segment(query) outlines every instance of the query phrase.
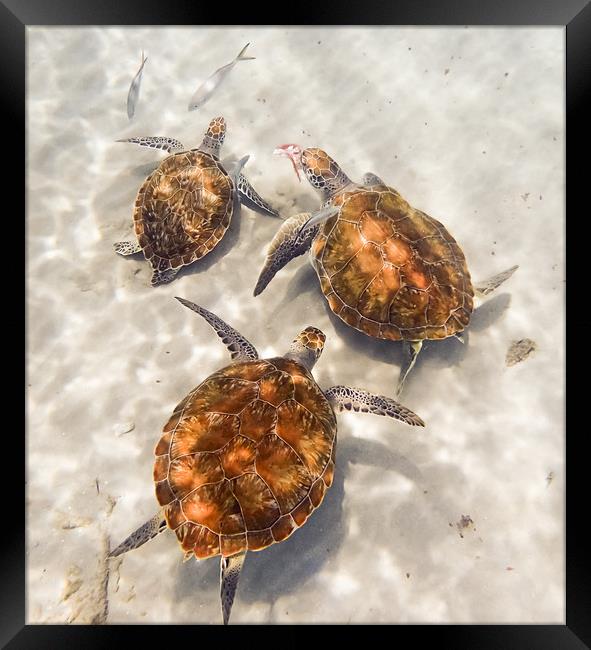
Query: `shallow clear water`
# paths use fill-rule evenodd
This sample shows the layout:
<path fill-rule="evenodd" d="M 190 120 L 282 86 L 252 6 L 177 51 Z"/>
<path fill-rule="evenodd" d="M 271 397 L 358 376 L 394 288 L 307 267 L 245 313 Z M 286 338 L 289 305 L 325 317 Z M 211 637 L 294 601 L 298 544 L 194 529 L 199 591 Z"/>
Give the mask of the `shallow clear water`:
<path fill-rule="evenodd" d="M 135 135 L 168 135 L 196 147 L 211 117 L 223 113 L 229 126 L 223 156 L 232 159 L 251 154 L 245 172 L 259 192 L 286 216 L 314 208 L 319 201 L 308 184 L 299 184 L 288 161 L 271 156 L 276 145 L 288 142 L 324 147 L 354 179 L 371 169 L 414 205 L 445 224 L 464 249 L 473 278 L 484 278 L 518 263 L 519 271 L 475 312 L 465 346 L 454 340 L 426 345 L 401 399 L 428 423 L 424 430 L 369 415 L 340 413 L 336 479 L 319 510 L 289 540 L 247 558 L 232 614 L 232 622 L 564 622 L 564 432 L 563 425 L 564 257 L 564 29 L 417 28 L 333 29 L 28 28 L 28 138 L 27 257 L 28 349 L 27 515 L 28 622 L 219 622 L 218 560 L 183 563 L 175 537 L 166 533 L 120 560 L 105 561 L 105 552 L 156 511 L 151 474 L 153 447 L 174 405 L 205 376 L 228 362 L 227 352 L 207 324 L 172 298 L 179 295 L 213 310 L 251 340 L 263 356 L 282 353 L 302 327 L 314 324 L 327 334 L 327 344 L 313 374 L 322 387 L 344 383 L 393 396 L 401 357 L 400 345 L 371 339 L 345 326 L 330 313 L 305 256 L 289 264 L 256 300 L 251 294 L 278 221 L 243 209 L 218 249 L 167 285 L 151 289 L 149 265 L 142 259 L 116 257 L 111 243 L 133 237 L 131 211 L 138 185 L 166 154 L 114 142 Z M 248 43 L 255 60 L 239 63 L 216 95 L 199 111 L 187 112 L 188 101 L 200 82 Z M 144 49 L 148 57 L 135 118 L 128 121 L 125 98 Z M 538 349 L 524 361 L 508 368 L 504 357 L 512 341 L 528 337 Z M 474 522 L 462 530 L 457 525 L 464 514 Z"/>

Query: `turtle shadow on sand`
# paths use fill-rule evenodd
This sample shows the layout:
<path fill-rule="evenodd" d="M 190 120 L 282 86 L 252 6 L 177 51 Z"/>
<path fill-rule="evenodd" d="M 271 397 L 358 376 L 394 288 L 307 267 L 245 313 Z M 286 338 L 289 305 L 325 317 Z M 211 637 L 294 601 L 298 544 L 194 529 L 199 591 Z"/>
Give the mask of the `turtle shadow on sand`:
<path fill-rule="evenodd" d="M 211 267 L 216 264 L 232 250 L 239 240 L 242 226 L 242 221 L 245 215 L 245 211 L 251 210 L 237 201 L 234 207 L 234 212 L 228 229 L 218 244 L 204 257 L 187 266 L 181 267 L 175 279 L 189 275 L 197 274 L 207 270 Z M 263 215 L 252 211 L 256 219 L 266 220 L 267 219 L 274 220 L 274 217 Z"/>
<path fill-rule="evenodd" d="M 336 332 L 346 345 L 363 354 L 373 360 L 382 362 L 388 360 L 395 366 L 401 367 L 403 359 L 403 347 L 401 342 L 376 339 L 356 330 L 342 321 L 331 309 L 321 291 L 316 272 L 310 264 L 303 264 L 288 282 L 283 296 L 273 311 L 273 315 L 277 316 L 291 305 L 296 298 L 302 294 L 315 294 L 314 298 L 322 301 L 324 308 Z M 454 367 L 461 363 L 469 351 L 470 331 L 480 332 L 486 330 L 501 318 L 510 306 L 511 296 L 508 292 L 486 299 L 473 310 L 469 326 L 462 335 L 463 343 L 454 337 L 436 341 L 426 340 L 421 353 L 417 359 L 413 374 L 418 375 L 425 364 L 437 367 Z M 395 382 L 395 371 L 393 371 L 393 387 Z M 413 383 L 412 374 L 407 381 Z"/>
<path fill-rule="evenodd" d="M 286 187 L 284 191 L 283 186 L 278 186 L 275 191 L 280 196 L 285 196 L 285 200 L 293 206 L 293 210 L 288 214 L 283 216 L 290 217 L 302 213 L 314 213 L 318 211 L 318 199 L 308 193 L 305 193 L 294 195 L 291 187 Z"/>
<path fill-rule="evenodd" d="M 435 341 L 425 340 L 421 353 L 418 357 L 413 372 L 406 381 L 411 384 L 418 379 L 421 373 L 426 366 L 437 368 L 450 368 L 460 365 L 470 351 L 470 331 L 480 332 L 487 329 L 500 319 L 508 308 L 511 300 L 510 294 L 504 293 L 484 301 L 473 311 L 470 324 L 462 335 L 463 343 L 453 336 L 446 339 Z M 333 313 L 327 302 L 323 300 L 324 306 L 337 333 L 349 346 L 372 359 L 381 361 L 388 360 L 394 365 L 401 367 L 403 359 L 403 347 L 401 342 L 380 340 L 368 336 L 354 329 L 346 324 Z M 395 386 L 397 370 L 393 369 L 392 386 Z"/>
<path fill-rule="evenodd" d="M 299 267 L 289 282 L 287 287 L 282 297 L 270 314 L 270 317 L 279 317 L 282 311 L 290 308 L 294 300 L 301 295 L 306 294 L 310 294 L 313 292 L 318 292 L 318 298 L 324 300 L 318 285 L 318 279 L 316 273 L 310 264 L 306 264 Z"/>
<path fill-rule="evenodd" d="M 333 485 L 327 491 L 323 501 L 301 528 L 296 530 L 288 539 L 258 552 L 252 552 L 248 554 L 240 579 L 234 609 L 240 608 L 240 600 L 247 602 L 261 601 L 271 606 L 281 597 L 296 590 L 318 573 L 342 545 L 346 535 L 347 525 L 344 507 L 344 482 L 352 464 L 361 464 L 399 473 L 415 484 L 422 484 L 422 474 L 416 465 L 384 444 L 348 436 L 337 441 L 336 468 Z M 219 563 L 213 559 L 200 562 L 188 562 L 179 567 L 178 578 L 173 591 L 177 601 L 202 599 L 219 598 Z"/>
<path fill-rule="evenodd" d="M 157 158 L 148 162 L 128 167 L 123 170 L 114 178 L 112 183 L 95 192 L 93 198 L 93 211 L 98 215 L 106 217 L 112 216 L 108 224 L 103 224 L 102 219 L 98 219 L 101 229 L 118 230 L 121 223 L 125 223 L 130 229 L 130 236 L 134 240 L 133 225 L 133 216 L 135 199 L 138 191 L 148 176 L 160 166 L 162 159 Z M 126 178 L 126 182 L 121 181 Z"/>
<path fill-rule="evenodd" d="M 496 322 L 502 317 L 509 307 L 511 302 L 511 295 L 508 293 L 503 293 L 495 296 L 484 301 L 474 310 L 468 330 L 480 332 L 485 330 Z"/>
<path fill-rule="evenodd" d="M 149 175 L 159 167 L 162 162 L 162 159 L 158 159 L 132 167 L 133 168 L 128 169 L 128 176 L 138 179 L 138 189 L 147 177 Z"/>

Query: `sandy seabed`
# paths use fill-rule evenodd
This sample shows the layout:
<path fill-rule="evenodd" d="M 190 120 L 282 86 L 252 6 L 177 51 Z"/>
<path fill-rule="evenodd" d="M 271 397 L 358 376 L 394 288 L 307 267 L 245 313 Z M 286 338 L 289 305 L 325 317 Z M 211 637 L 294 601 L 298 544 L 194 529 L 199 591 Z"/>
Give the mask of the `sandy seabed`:
<path fill-rule="evenodd" d="M 106 560 L 107 551 L 157 510 L 152 481 L 153 448 L 174 405 L 206 376 L 228 362 L 227 352 L 207 324 L 172 298 L 179 295 L 214 311 L 251 340 L 263 356 L 282 354 L 300 329 L 313 324 L 327 333 L 327 344 L 314 372 L 319 385 L 349 384 L 393 396 L 401 357 L 401 345 L 371 339 L 343 325 L 329 310 L 312 269 L 304 256 L 288 265 L 256 300 L 251 293 L 279 221 L 244 208 L 217 249 L 166 285 L 151 289 L 148 262 L 114 255 L 112 242 L 133 237 L 131 208 L 141 182 L 166 154 L 114 142 L 135 135 L 167 135 L 197 147 L 211 117 L 224 114 L 229 127 L 222 157 L 233 160 L 250 153 L 245 172 L 257 190 L 286 216 L 314 208 L 320 202 L 308 184 L 299 184 L 288 161 L 271 156 L 276 145 L 288 142 L 325 148 L 356 180 L 369 169 L 379 174 L 413 205 L 443 222 L 462 246 L 474 279 L 481 279 L 519 263 L 519 271 L 475 312 L 465 346 L 454 339 L 426 345 L 401 399 L 428 423 L 424 430 L 365 414 L 340 413 L 336 479 L 319 510 L 289 540 L 246 558 L 231 622 L 564 623 L 564 28 L 223 28 L 31 28 L 27 29 L 27 622 L 121 623 L 220 622 L 218 559 L 185 562 L 170 531 L 120 559 Z M 255 61 L 239 63 L 216 95 L 199 111 L 187 111 L 188 100 L 203 78 L 228 61 L 248 42 Z M 125 98 L 144 49 L 148 57 L 135 118 L 128 121 Z M 528 337 L 537 349 L 522 362 L 506 366 L 509 345 Z"/>

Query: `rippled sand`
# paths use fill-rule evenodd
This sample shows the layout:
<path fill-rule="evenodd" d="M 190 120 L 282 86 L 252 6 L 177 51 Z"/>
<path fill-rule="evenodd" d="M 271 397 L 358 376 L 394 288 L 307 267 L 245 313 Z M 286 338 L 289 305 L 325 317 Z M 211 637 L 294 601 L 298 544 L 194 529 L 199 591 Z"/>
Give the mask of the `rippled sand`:
<path fill-rule="evenodd" d="M 27 230 L 28 344 L 28 590 L 27 622 L 219 622 L 218 560 L 184 563 L 174 535 L 166 533 L 120 560 L 105 562 L 105 552 L 156 511 L 151 475 L 153 447 L 173 407 L 201 379 L 227 362 L 227 352 L 207 324 L 172 298 L 177 294 L 213 310 L 248 337 L 264 356 L 283 352 L 297 332 L 310 323 L 327 333 L 327 344 L 314 372 L 321 387 L 343 382 L 393 396 L 401 356 L 400 345 L 375 341 L 342 325 L 329 311 L 305 257 L 291 263 L 256 300 L 251 293 L 278 221 L 244 209 L 216 251 L 181 274 L 172 284 L 151 289 L 149 265 L 142 259 L 116 257 L 111 243 L 132 237 L 131 209 L 139 184 L 165 154 L 114 142 L 135 135 L 167 135 L 197 146 L 211 117 L 223 113 L 229 126 L 223 157 L 251 156 L 245 171 L 259 192 L 286 215 L 313 208 L 319 201 L 308 184 L 299 184 L 288 161 L 271 156 L 274 146 L 287 142 L 323 146 L 356 179 L 369 169 L 381 175 L 414 205 L 446 224 L 463 248 L 475 280 L 519 263 L 519 271 L 475 313 L 465 347 L 455 339 L 426 346 L 402 399 L 429 424 L 422 430 L 370 415 L 340 414 L 336 482 L 311 520 L 286 542 L 247 557 L 231 622 L 528 622 L 564 622 L 564 441 L 563 418 L 564 382 L 564 29 L 327 29 L 28 28 L 28 199 Z M 248 40 L 256 60 L 239 63 L 217 95 L 199 111 L 187 112 L 187 104 L 197 85 L 215 69 L 231 60 Z M 148 57 L 135 119 L 128 122 L 125 97 L 144 48 Z M 535 353 L 509 368 L 504 359 L 511 343 L 528 337 L 537 343 Z"/>

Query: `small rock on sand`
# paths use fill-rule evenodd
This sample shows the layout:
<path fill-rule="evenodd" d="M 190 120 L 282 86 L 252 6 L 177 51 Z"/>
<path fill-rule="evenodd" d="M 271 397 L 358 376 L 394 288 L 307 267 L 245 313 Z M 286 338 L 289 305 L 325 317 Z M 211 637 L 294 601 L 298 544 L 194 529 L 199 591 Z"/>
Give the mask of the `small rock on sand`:
<path fill-rule="evenodd" d="M 66 601 L 74 594 L 79 590 L 83 582 L 81 578 L 81 571 L 79 567 L 75 565 L 71 565 L 66 576 L 66 581 L 64 589 L 62 596 L 62 601 Z"/>
<path fill-rule="evenodd" d="M 97 566 L 88 579 L 83 582 L 80 576 L 81 572 L 79 566 L 72 566 L 66 577 L 66 585 L 62 599 L 71 601 L 72 610 L 66 622 L 70 623 L 93 624 L 105 624 L 108 616 L 108 598 L 109 564 L 108 556 L 109 550 L 109 537 L 103 533 L 101 541 L 101 547 L 98 551 Z"/>
<path fill-rule="evenodd" d="M 512 342 L 507 352 L 506 359 L 506 365 L 511 366 L 524 360 L 536 349 L 536 343 L 532 340 L 527 338 Z"/>
<path fill-rule="evenodd" d="M 457 529 L 461 538 L 465 537 L 464 536 L 462 531 L 466 530 L 470 526 L 474 524 L 474 522 L 470 516 L 471 515 L 462 515 L 460 519 L 456 524 Z"/>

